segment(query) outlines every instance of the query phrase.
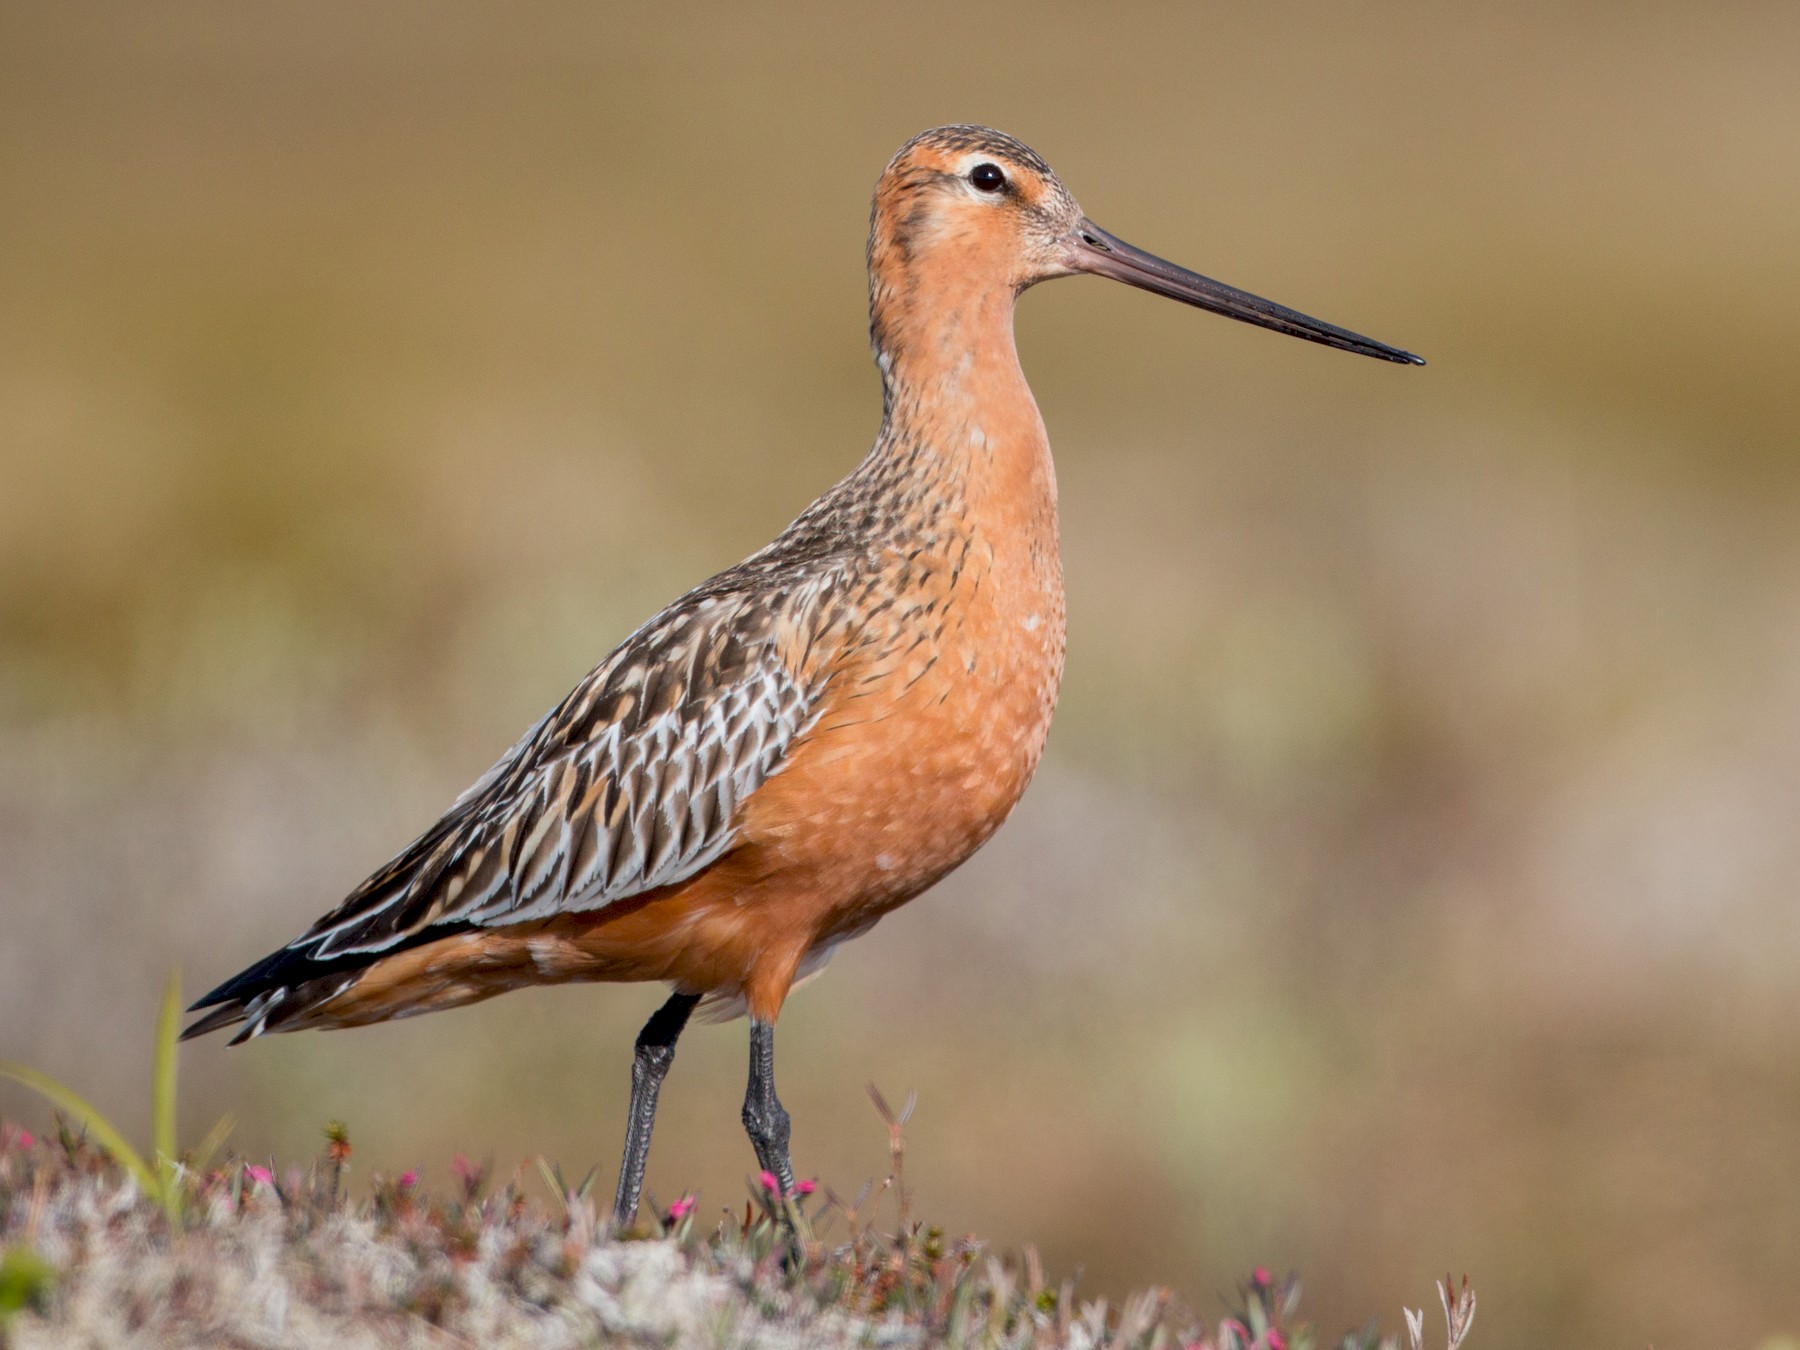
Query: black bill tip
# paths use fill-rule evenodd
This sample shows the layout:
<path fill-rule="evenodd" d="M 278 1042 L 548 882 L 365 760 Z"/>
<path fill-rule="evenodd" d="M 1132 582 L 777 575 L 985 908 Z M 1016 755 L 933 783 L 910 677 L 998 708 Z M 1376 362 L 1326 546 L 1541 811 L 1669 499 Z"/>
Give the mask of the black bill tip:
<path fill-rule="evenodd" d="M 1418 355 L 1344 329 L 1196 273 L 1141 250 L 1083 218 L 1073 237 L 1072 264 L 1076 269 L 1104 276 L 1193 306 L 1305 340 L 1402 365 L 1425 366 L 1425 360 Z"/>

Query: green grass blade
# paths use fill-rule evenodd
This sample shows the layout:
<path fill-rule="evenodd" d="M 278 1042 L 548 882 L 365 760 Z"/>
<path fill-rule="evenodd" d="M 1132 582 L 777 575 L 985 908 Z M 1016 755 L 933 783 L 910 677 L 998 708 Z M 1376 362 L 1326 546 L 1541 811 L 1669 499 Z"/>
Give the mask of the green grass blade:
<path fill-rule="evenodd" d="M 180 972 L 172 970 L 167 983 L 157 1023 L 154 1050 L 152 1093 L 152 1136 L 160 1183 L 158 1188 L 165 1210 L 172 1220 L 179 1218 L 180 1196 L 177 1181 L 176 1120 L 179 1023 L 181 1014 Z"/>
<path fill-rule="evenodd" d="M 559 1167 L 553 1168 L 545 1157 L 538 1155 L 536 1159 L 537 1165 L 547 1188 L 559 1205 L 565 1218 L 569 1218 L 569 1205 L 568 1190 L 561 1176 Z"/>
<path fill-rule="evenodd" d="M 26 1066 L 7 1061 L 0 1061 L 0 1074 L 34 1090 L 81 1123 L 99 1147 L 132 1173 L 142 1190 L 155 1197 L 161 1194 L 158 1177 L 138 1152 L 129 1145 L 117 1129 L 86 1100 L 55 1078 Z"/>
<path fill-rule="evenodd" d="M 235 1118 L 227 1113 L 213 1127 L 193 1152 L 190 1165 L 195 1173 L 204 1174 L 213 1158 L 235 1127 Z"/>

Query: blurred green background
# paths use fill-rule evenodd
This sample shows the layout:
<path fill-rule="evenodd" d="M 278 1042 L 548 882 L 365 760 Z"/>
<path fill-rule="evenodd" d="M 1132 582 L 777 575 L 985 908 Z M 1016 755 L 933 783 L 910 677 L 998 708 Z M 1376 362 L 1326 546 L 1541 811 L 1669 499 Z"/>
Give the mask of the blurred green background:
<path fill-rule="evenodd" d="M 1071 628 L 1067 686 L 1045 768 L 1008 828 L 967 868 L 848 949 L 783 1017 L 782 1078 L 800 1169 L 848 1190 L 886 1164 L 865 1081 L 921 1094 L 908 1160 L 924 1215 L 1008 1245 L 1030 1241 L 1092 1293 L 1165 1281 L 1206 1310 L 1253 1263 L 1299 1268 L 1328 1331 L 1419 1301 L 1446 1267 L 1476 1277 L 1483 1345 L 1758 1346 L 1800 1331 L 1800 175 L 1800 10 L 1791 5 L 791 5 L 779 8 L 329 3 L 0 6 L 0 1052 L 62 1075 L 132 1122 L 143 1118 L 155 989 L 177 963 L 196 993 L 293 935 L 411 836 L 651 609 L 762 543 L 864 453 L 879 415 L 861 272 L 869 189 L 894 147 L 927 124 L 985 120 L 1041 149 L 1096 219 L 1139 245 L 1432 359 L 1412 372 L 1279 338 L 1088 279 L 1035 290 L 1020 305 L 1020 345 L 1059 455 Z M 184 1128 L 192 1138 L 228 1109 L 249 1154 L 310 1155 L 328 1117 L 350 1123 L 359 1168 L 444 1170 L 452 1153 L 616 1165 L 631 1039 L 659 989 L 541 991 L 387 1028 L 186 1049 Z M 650 1188 L 732 1203 L 753 1163 L 740 1129 L 743 1024 L 692 1033 L 665 1095 Z M 6 1087 L 0 1111 L 41 1122 L 41 1106 Z"/>

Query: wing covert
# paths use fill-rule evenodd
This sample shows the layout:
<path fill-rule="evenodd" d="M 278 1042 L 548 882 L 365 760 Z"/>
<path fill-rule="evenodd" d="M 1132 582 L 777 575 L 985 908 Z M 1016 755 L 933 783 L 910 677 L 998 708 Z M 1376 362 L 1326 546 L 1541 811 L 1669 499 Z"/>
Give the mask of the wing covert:
<path fill-rule="evenodd" d="M 814 720 L 816 698 L 782 656 L 778 614 L 713 597 L 666 613 L 631 637 L 472 787 L 442 820 L 286 950 L 305 961 L 325 962 L 409 946 L 435 933 L 512 924 L 569 912 L 591 911 L 696 874 L 732 847 L 737 807 L 784 763 L 789 750 Z"/>

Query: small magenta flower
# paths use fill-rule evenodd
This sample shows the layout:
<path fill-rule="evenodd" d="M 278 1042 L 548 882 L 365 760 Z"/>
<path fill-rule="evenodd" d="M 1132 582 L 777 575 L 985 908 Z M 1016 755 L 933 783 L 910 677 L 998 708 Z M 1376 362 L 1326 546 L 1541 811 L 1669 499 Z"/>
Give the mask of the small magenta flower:
<path fill-rule="evenodd" d="M 407 1170 L 398 1177 L 397 1186 L 401 1189 L 410 1189 L 417 1184 L 418 1176 L 416 1170 Z"/>
<path fill-rule="evenodd" d="M 1277 1329 L 1271 1328 L 1267 1334 L 1267 1344 L 1270 1350 L 1286 1350 L 1286 1342 L 1281 1332 Z"/>
<path fill-rule="evenodd" d="M 33 1147 L 35 1143 L 33 1135 L 28 1131 L 21 1129 L 18 1133 L 17 1139 L 18 1145 L 22 1148 L 28 1149 Z"/>
<path fill-rule="evenodd" d="M 273 1186 L 274 1182 L 273 1174 L 269 1168 L 257 1165 L 246 1165 L 245 1171 L 251 1180 L 261 1184 Z"/>
<path fill-rule="evenodd" d="M 464 1154 L 458 1153 L 453 1157 L 451 1165 L 453 1173 L 463 1184 L 468 1184 L 478 1173 L 479 1168 Z"/>
<path fill-rule="evenodd" d="M 1258 1288 L 1268 1288 L 1272 1282 L 1272 1276 L 1267 1267 L 1258 1266 L 1252 1273 L 1252 1281 Z"/>
<path fill-rule="evenodd" d="M 759 1175 L 760 1183 L 766 1191 L 776 1195 L 780 1195 L 780 1185 L 775 1175 L 771 1172 L 764 1170 Z"/>
<path fill-rule="evenodd" d="M 697 1201 L 691 1194 L 681 1197 L 669 1206 L 669 1214 L 672 1221 L 679 1221 L 683 1219 L 695 1209 Z"/>
<path fill-rule="evenodd" d="M 796 1185 L 795 1190 L 798 1195 L 803 1197 L 814 1193 L 817 1188 L 816 1182 L 810 1180 L 801 1180 Z"/>

